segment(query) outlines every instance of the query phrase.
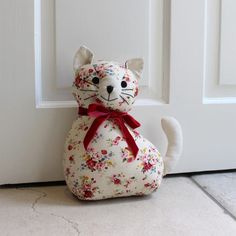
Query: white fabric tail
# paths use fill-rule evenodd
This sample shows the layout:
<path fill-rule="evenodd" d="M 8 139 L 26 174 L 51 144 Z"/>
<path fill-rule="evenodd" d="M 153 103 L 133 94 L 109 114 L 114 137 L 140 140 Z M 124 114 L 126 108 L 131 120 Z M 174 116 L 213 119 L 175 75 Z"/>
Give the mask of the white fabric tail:
<path fill-rule="evenodd" d="M 183 143 L 183 139 L 182 130 L 180 125 L 178 121 L 172 117 L 165 117 L 161 119 L 162 128 L 166 135 L 168 141 L 168 145 L 166 154 L 164 158 L 164 175 L 165 175 L 171 172 L 175 166 L 182 152 Z"/>

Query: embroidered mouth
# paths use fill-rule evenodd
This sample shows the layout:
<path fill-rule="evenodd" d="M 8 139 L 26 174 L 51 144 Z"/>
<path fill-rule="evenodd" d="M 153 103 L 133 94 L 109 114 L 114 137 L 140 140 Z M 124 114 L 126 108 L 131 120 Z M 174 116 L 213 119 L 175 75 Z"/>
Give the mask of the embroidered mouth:
<path fill-rule="evenodd" d="M 109 102 L 117 100 L 119 98 L 110 99 L 110 93 L 108 97 L 109 98 L 106 98 L 101 95 L 101 98 L 104 100 Z"/>

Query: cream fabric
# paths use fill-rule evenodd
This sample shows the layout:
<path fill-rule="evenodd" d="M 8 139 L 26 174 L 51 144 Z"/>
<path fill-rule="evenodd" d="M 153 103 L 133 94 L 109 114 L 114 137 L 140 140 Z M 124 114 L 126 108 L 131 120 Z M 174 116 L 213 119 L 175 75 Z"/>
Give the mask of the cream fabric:
<path fill-rule="evenodd" d="M 158 151 L 151 143 L 136 132 L 130 130 L 139 148 L 139 152 L 136 158 L 134 158 L 120 132 L 119 128 L 110 120 L 105 121 L 100 127 L 96 135 L 91 142 L 86 152 L 83 146 L 83 139 L 94 118 L 90 118 L 86 116 L 79 116 L 74 123 L 66 141 L 65 149 L 64 170 L 66 181 L 69 188 L 78 198 L 91 200 L 134 195 L 142 195 L 151 193 L 159 187 L 161 182 L 163 171 L 163 161 Z"/>
<path fill-rule="evenodd" d="M 144 195 L 149 194 L 156 190 L 160 185 L 164 172 L 164 166 L 162 157 L 154 145 L 144 138 L 135 130 L 128 128 L 136 143 L 139 149 L 138 156 L 134 157 L 114 120 L 110 119 L 106 120 L 99 128 L 90 143 L 86 151 L 83 144 L 84 138 L 95 118 L 87 116 L 80 116 L 74 122 L 66 140 L 63 163 L 65 178 L 68 186 L 72 193 L 80 199 L 93 200 L 134 195 Z M 143 66 L 143 59 L 132 59 L 127 61 L 124 65 L 113 62 L 100 61 L 92 64 L 93 53 L 85 47 L 81 47 L 76 54 L 74 60 L 75 80 L 73 84 L 73 94 L 80 107 L 88 108 L 89 104 L 99 104 L 109 109 L 125 112 L 130 111 L 138 93 L 138 82 Z M 168 148 L 171 161 L 182 151 L 175 146 L 177 135 L 181 130 L 176 129 L 176 124 L 169 120 L 162 122 L 167 132 L 167 137 L 172 146 Z M 172 154 L 171 150 L 178 150 Z M 171 169 L 171 164 L 167 167 Z"/>

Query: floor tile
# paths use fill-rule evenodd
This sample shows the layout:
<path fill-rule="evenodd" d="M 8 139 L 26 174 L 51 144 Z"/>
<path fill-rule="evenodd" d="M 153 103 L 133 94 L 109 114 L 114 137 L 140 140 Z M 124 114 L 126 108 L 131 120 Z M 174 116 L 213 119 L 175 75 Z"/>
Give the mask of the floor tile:
<path fill-rule="evenodd" d="M 191 177 L 200 185 L 214 198 L 225 208 L 230 212 L 236 217 L 236 172 L 231 172 L 233 173 L 220 173 L 214 174 L 198 175 Z"/>
<path fill-rule="evenodd" d="M 146 197 L 135 197 L 89 202 L 80 201 L 73 197 L 65 186 L 16 189 L 4 189 L 0 190 L 0 223 L 1 235 L 5 236 L 18 235 L 30 236 L 39 235 L 51 235 L 61 236 L 59 235 L 102 236 L 150 236 L 156 235 L 167 236 L 175 235 L 182 236 L 200 235 L 198 236 L 219 235 L 236 235 L 236 222 L 228 215 L 213 201 L 190 179 L 182 177 L 175 178 L 166 178 L 158 191 L 150 196 Z"/>

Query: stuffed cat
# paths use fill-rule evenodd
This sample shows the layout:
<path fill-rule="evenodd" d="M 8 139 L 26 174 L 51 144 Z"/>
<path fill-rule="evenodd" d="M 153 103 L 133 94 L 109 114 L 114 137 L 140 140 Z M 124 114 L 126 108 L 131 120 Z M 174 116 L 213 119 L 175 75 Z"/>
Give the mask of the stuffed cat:
<path fill-rule="evenodd" d="M 129 60 L 123 65 L 118 63 L 103 61 L 93 62 L 93 53 L 87 48 L 82 46 L 77 52 L 74 58 L 74 65 L 75 79 L 73 85 L 73 94 L 78 104 L 79 109 L 78 113 L 78 117 L 74 122 L 66 140 L 63 163 L 65 179 L 68 186 L 71 192 L 80 199 L 85 200 L 94 200 L 135 195 L 147 195 L 159 188 L 163 176 L 171 171 L 177 161 L 182 149 L 182 134 L 180 124 L 173 118 L 166 118 L 162 119 L 162 126 L 169 143 L 166 156 L 162 158 L 156 147 L 150 142 L 138 133 L 135 129 L 141 125 L 132 117 L 128 113 L 131 109 L 138 94 L 138 83 L 143 67 L 143 59 L 133 59 Z"/>

